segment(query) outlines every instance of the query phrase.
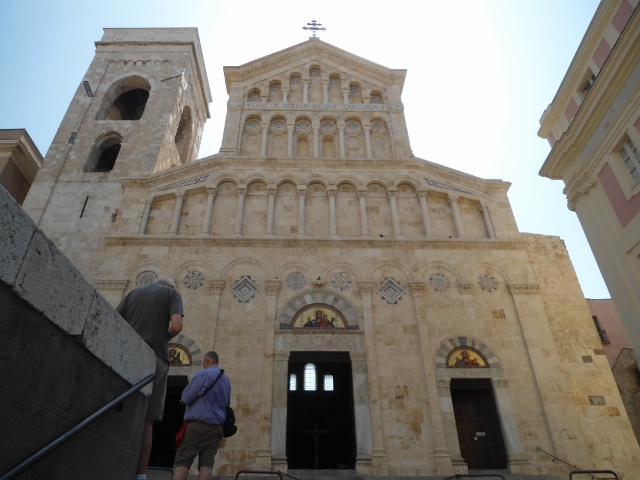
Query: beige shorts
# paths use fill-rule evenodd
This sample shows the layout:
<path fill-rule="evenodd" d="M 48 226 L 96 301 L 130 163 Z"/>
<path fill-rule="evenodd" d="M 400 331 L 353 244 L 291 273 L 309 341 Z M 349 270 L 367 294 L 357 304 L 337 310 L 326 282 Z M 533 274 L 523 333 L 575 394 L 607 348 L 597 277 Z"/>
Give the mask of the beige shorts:
<path fill-rule="evenodd" d="M 204 467 L 213 468 L 215 456 L 220 443 L 223 438 L 223 429 L 222 425 L 212 425 L 194 421 L 190 421 L 187 428 L 184 438 L 176 453 L 175 462 L 175 466 L 182 466 L 190 468 L 194 460 L 196 455 L 198 455 L 198 468 Z"/>
<path fill-rule="evenodd" d="M 145 419 L 148 421 L 161 421 L 163 417 L 164 404 L 165 400 L 167 380 L 169 368 L 169 363 L 163 359 L 156 358 L 156 376 L 154 380 L 152 392 L 148 399 L 147 409 Z"/>

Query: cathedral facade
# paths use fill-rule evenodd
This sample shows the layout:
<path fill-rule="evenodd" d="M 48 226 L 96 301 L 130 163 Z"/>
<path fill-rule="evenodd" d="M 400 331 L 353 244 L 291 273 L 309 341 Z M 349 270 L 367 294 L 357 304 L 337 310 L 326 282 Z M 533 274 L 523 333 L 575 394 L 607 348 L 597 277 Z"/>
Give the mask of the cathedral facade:
<path fill-rule="evenodd" d="M 204 352 L 215 349 L 231 381 L 239 434 L 225 441 L 216 461 L 217 474 L 230 476 L 241 470 L 341 469 L 373 476 L 425 476 L 491 469 L 520 474 L 566 475 L 569 470 L 553 457 L 585 469 L 609 469 L 630 475 L 640 470 L 638 447 L 564 244 L 559 238 L 519 233 L 507 196 L 509 182 L 482 179 L 412 156 L 401 97 L 406 71 L 386 68 L 315 38 L 238 67 L 226 67 L 227 115 L 220 153 L 196 159 L 211 93 L 196 29 L 105 29 L 94 59 L 77 90 L 23 207 L 113 306 L 129 291 L 163 274 L 174 277 L 185 304 L 185 330 L 169 344 L 172 361 L 164 424 L 180 421 L 173 393 L 198 370 Z M 151 462 L 171 464 L 171 452 L 155 446 L 170 443 L 171 428 L 159 426 Z"/>

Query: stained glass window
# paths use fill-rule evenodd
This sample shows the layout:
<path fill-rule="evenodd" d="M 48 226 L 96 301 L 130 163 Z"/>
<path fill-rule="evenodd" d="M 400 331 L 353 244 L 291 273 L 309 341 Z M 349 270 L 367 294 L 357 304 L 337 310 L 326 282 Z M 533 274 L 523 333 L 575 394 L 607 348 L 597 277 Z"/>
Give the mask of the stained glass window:
<path fill-rule="evenodd" d="M 333 375 L 327 373 L 324 377 L 324 390 L 327 391 L 333 391 L 334 389 L 334 380 Z"/>
<path fill-rule="evenodd" d="M 304 372 L 304 391 L 316 391 L 316 368 L 314 364 L 310 363 L 305 365 Z"/>

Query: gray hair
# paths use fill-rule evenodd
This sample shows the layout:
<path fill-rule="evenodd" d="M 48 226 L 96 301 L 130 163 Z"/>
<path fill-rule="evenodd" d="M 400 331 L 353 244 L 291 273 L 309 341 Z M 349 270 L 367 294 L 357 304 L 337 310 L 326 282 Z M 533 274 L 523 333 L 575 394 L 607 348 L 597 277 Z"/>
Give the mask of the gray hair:
<path fill-rule="evenodd" d="M 210 351 L 206 353 L 205 352 L 204 357 L 211 359 L 215 364 L 219 363 L 219 358 L 218 354 L 214 351 Z"/>
<path fill-rule="evenodd" d="M 154 283 L 156 283 L 173 288 L 175 288 L 175 284 L 174 280 L 169 277 L 165 276 L 159 276 L 155 279 Z"/>

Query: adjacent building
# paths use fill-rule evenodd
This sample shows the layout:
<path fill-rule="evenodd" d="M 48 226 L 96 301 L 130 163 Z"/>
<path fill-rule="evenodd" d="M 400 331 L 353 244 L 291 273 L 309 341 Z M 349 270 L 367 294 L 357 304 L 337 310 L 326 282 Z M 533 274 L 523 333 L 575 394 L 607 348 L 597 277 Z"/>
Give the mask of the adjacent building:
<path fill-rule="evenodd" d="M 602 1 L 553 100 L 542 116 L 539 136 L 548 139 L 552 149 L 539 173 L 545 177 L 563 180 L 569 208 L 577 214 L 616 307 L 628 333 L 636 356 L 640 353 L 640 297 L 637 292 L 640 279 L 640 124 L 640 17 L 637 0 Z"/>

